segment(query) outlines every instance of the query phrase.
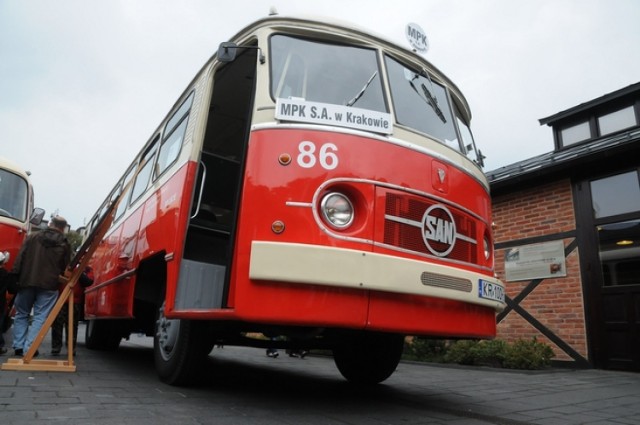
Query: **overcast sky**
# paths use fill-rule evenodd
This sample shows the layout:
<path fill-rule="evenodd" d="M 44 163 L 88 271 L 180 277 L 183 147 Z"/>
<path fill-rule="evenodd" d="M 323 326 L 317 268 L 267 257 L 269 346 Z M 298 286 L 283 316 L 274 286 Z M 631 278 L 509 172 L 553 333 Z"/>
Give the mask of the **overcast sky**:
<path fill-rule="evenodd" d="M 47 209 L 47 216 L 56 211 L 67 218 L 74 229 L 86 223 L 199 68 L 215 52 L 219 43 L 225 41 L 250 22 L 267 15 L 271 5 L 282 15 L 317 15 L 341 19 L 375 32 L 408 47 L 404 34 L 406 23 L 415 22 L 427 32 L 430 47 L 426 57 L 456 83 L 466 97 L 473 113 L 472 127 L 477 144 L 486 156 L 485 172 L 553 150 L 552 129 L 539 125 L 538 120 L 640 81 L 640 0 L 394 0 L 334 1 L 268 0 L 201 1 L 113 0 L 0 0 L 0 155 L 31 171 L 37 206 Z"/>

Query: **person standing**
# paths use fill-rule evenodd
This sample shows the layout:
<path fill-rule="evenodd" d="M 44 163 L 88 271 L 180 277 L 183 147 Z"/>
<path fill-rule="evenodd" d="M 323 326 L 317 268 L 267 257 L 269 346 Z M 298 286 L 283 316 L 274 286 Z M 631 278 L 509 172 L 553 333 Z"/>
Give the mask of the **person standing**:
<path fill-rule="evenodd" d="M 92 268 L 88 266 L 82 273 L 73 288 L 73 328 L 72 333 L 73 339 L 72 341 L 73 353 L 75 356 L 78 328 L 78 324 L 83 314 L 84 300 L 84 290 L 93 283 L 93 273 Z M 67 343 L 71 333 L 68 328 L 69 318 L 69 314 L 68 303 L 65 303 L 62 307 L 51 327 L 51 355 L 57 356 L 61 352 L 63 340 L 63 330 L 66 334 Z M 68 282 L 60 283 L 59 290 L 61 294 Z"/>
<path fill-rule="evenodd" d="M 70 245 L 64 234 L 67 227 L 67 221 L 62 216 L 55 216 L 51 220 L 47 229 L 28 236 L 21 248 L 14 264 L 12 272 L 18 276 L 19 288 L 14 301 L 15 312 L 13 327 L 13 347 L 15 356 L 22 356 L 28 351 L 54 306 L 57 300 L 58 294 L 59 276 L 63 274 L 70 262 L 71 254 Z M 35 314 L 30 325 L 29 318 L 32 309 Z"/>

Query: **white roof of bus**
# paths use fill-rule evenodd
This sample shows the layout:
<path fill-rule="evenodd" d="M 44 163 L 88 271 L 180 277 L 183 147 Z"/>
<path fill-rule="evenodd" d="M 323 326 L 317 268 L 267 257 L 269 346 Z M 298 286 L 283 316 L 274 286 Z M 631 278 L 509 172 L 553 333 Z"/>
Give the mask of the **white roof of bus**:
<path fill-rule="evenodd" d="M 15 163 L 5 158 L 0 156 L 0 168 L 8 170 L 23 177 L 27 180 L 29 180 L 29 174 L 21 167 Z"/>
<path fill-rule="evenodd" d="M 443 72 L 427 59 L 423 56 L 415 52 L 408 44 L 404 46 L 370 29 L 359 26 L 351 22 L 330 17 L 315 15 L 285 16 L 277 14 L 267 16 L 252 22 L 233 35 L 229 40 L 237 41 L 243 38 L 249 33 L 262 26 L 277 26 L 279 21 L 284 25 L 295 25 L 295 24 L 316 26 L 337 29 L 343 29 L 347 32 L 367 38 L 375 40 L 391 49 L 396 49 L 403 52 L 410 57 L 412 57 L 418 62 L 425 63 L 431 72 L 437 75 L 449 85 L 450 89 L 457 93 L 464 105 L 465 111 L 471 119 L 471 113 L 465 97 L 455 83 Z"/>
<path fill-rule="evenodd" d="M 302 23 L 339 28 L 343 28 L 350 32 L 359 33 L 368 37 L 372 37 L 389 44 L 400 47 L 397 43 L 374 31 L 355 24 L 352 22 L 332 17 L 317 15 L 304 15 L 288 16 L 275 14 L 263 17 L 248 24 L 234 35 L 231 39 L 234 39 L 246 32 L 247 30 L 251 30 L 264 24 L 271 25 L 276 22 L 280 21 L 287 24 Z"/>

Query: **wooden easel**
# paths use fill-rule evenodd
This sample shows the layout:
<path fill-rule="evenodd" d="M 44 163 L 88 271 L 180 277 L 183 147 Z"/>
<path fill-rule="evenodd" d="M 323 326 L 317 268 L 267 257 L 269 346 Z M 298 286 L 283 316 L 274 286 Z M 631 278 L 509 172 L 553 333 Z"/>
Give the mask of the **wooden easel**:
<path fill-rule="evenodd" d="M 71 372 L 76 372 L 73 355 L 73 308 L 74 302 L 73 289 L 88 264 L 89 260 L 113 221 L 113 215 L 120 197 L 111 205 L 103 217 L 87 238 L 70 264 L 63 279 L 67 282 L 57 301 L 31 346 L 22 359 L 11 358 L 0 366 L 2 370 L 54 371 Z M 65 302 L 68 303 L 67 349 L 68 355 L 67 360 L 33 359 L 35 354 Z"/>
<path fill-rule="evenodd" d="M 22 359 L 11 358 L 1 366 L 1 370 L 20 370 L 43 371 L 55 371 L 76 372 L 73 356 L 73 287 L 77 282 L 80 275 L 83 269 L 78 268 L 72 275 L 64 289 L 31 346 Z M 42 342 L 65 302 L 68 302 L 68 315 L 67 344 L 68 358 L 66 361 L 60 360 L 33 359 L 35 353 L 40 346 Z"/>

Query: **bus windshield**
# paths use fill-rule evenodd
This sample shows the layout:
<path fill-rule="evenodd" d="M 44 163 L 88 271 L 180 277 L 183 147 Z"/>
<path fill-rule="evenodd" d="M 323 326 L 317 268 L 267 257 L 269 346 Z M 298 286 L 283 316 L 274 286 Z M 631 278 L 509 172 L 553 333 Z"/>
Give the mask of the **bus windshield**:
<path fill-rule="evenodd" d="M 278 34 L 271 37 L 271 94 L 274 99 L 302 99 L 306 101 L 346 106 L 385 113 L 389 112 L 383 89 L 381 68 L 374 49 L 343 45 Z M 450 98 L 446 88 L 432 77 L 423 69 L 415 69 L 385 54 L 385 64 L 397 123 L 426 135 L 462 153 L 474 162 L 478 162 L 478 156 L 468 124 Z"/>
<path fill-rule="evenodd" d="M 271 53 L 272 75 L 271 90 L 273 98 L 300 98 L 310 101 L 330 104 L 351 106 L 381 112 L 388 112 L 383 93 L 377 58 L 375 50 L 313 41 L 282 35 L 274 35 L 271 39 Z"/>
<path fill-rule="evenodd" d="M 12 218 L 23 222 L 26 220 L 27 212 L 28 190 L 28 183 L 21 177 L 5 170 L 0 170 L 0 216 Z"/>

